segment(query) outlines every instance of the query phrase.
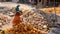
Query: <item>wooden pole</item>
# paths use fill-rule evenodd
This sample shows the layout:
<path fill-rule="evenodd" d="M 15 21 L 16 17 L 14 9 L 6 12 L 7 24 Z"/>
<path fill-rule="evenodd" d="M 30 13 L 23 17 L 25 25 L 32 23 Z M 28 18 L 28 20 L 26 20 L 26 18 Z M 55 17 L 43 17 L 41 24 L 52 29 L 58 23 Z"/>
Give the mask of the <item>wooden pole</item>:
<path fill-rule="evenodd" d="M 55 9 L 56 1 L 54 0 L 54 5 L 55 17 L 56 21 L 57 21 L 56 10 Z"/>

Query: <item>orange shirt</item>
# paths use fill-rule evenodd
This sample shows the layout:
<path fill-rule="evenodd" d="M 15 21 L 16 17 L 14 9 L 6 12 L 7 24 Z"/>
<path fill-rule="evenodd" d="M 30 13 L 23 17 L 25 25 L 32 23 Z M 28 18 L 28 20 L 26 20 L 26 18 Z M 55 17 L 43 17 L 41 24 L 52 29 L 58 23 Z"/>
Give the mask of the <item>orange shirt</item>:
<path fill-rule="evenodd" d="M 21 23 L 22 22 L 20 16 L 19 18 L 20 14 L 18 11 L 15 15 L 14 19 L 13 20 L 13 24 L 17 23 Z"/>

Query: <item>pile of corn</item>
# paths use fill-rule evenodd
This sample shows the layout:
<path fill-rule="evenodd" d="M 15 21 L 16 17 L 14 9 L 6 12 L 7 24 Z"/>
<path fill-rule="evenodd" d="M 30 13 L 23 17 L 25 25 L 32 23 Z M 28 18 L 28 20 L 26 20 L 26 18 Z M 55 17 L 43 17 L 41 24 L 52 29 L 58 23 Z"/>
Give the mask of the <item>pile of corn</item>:
<path fill-rule="evenodd" d="M 53 7 L 51 8 L 45 8 L 39 9 L 45 12 L 51 13 L 55 13 L 56 10 L 56 14 L 60 14 L 60 7 L 54 7 L 56 8 Z"/>
<path fill-rule="evenodd" d="M 40 14 L 37 13 L 37 12 L 32 11 L 31 12 L 27 10 L 25 12 L 23 12 L 23 15 L 21 17 L 23 19 L 24 24 L 17 24 L 17 25 L 13 26 L 13 28 L 10 29 L 10 30 L 9 29 L 5 31 L 6 34 L 42 34 L 42 32 L 38 31 L 38 30 L 41 30 L 41 31 L 46 32 L 48 33 L 49 32 L 49 28 L 47 27 L 48 26 L 48 22 L 43 18 L 43 16 Z M 15 12 L 13 12 L 14 14 Z M 31 24 L 31 25 L 28 24 Z M 31 26 L 31 25 L 33 25 Z M 39 29 L 37 30 L 37 29 Z M 33 26 L 33 27 L 32 27 Z M 35 28 L 36 28 L 36 29 Z M 45 34 L 45 33 L 44 34 Z"/>
<path fill-rule="evenodd" d="M 45 32 L 49 32 L 48 24 L 47 20 L 45 20 L 43 16 L 40 14 L 36 12 L 32 11 L 30 11 L 30 12 L 26 14 L 21 16 L 22 19 L 23 17 L 23 22 L 29 24 L 33 25 L 34 27 Z"/>
<path fill-rule="evenodd" d="M 13 28 L 12 28 L 8 30 L 9 29 L 5 30 L 5 34 L 46 34 L 46 33 L 39 30 L 38 30 L 31 25 L 29 24 L 19 23 L 21 24 L 14 25 Z"/>

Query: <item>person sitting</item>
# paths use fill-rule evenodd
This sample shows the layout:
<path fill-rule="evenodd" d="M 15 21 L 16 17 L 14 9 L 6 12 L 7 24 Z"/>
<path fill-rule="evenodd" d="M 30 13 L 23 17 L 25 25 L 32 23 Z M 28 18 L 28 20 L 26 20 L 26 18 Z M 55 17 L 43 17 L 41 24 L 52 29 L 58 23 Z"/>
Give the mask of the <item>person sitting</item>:
<path fill-rule="evenodd" d="M 13 24 L 15 25 L 21 23 L 22 21 L 20 17 L 21 13 L 20 9 L 19 11 L 19 6 L 21 5 L 17 5 L 15 11 L 16 9 L 16 13 L 15 16 L 13 20 Z"/>

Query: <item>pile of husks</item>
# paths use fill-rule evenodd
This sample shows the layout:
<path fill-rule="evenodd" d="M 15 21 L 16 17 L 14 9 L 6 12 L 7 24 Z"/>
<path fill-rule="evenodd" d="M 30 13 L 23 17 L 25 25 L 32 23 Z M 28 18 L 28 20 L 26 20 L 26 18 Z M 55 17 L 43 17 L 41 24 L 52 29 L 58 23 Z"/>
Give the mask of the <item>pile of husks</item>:
<path fill-rule="evenodd" d="M 11 19 L 11 17 L 0 13 L 0 26 L 6 25 L 6 24 L 10 23 Z"/>
<path fill-rule="evenodd" d="M 29 24 L 19 23 L 21 24 L 14 25 L 13 28 L 9 29 L 10 30 L 5 30 L 5 34 L 44 34 L 46 33 L 42 32 L 39 30 L 33 27 L 33 26 Z"/>

